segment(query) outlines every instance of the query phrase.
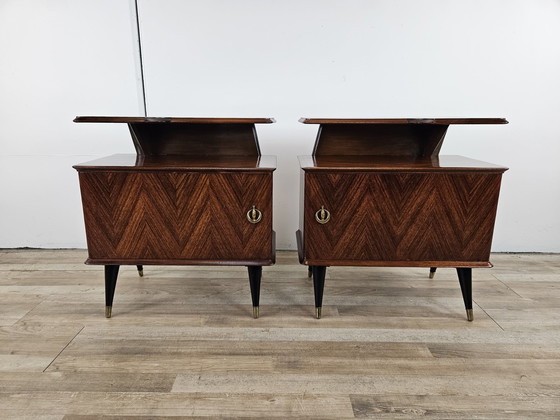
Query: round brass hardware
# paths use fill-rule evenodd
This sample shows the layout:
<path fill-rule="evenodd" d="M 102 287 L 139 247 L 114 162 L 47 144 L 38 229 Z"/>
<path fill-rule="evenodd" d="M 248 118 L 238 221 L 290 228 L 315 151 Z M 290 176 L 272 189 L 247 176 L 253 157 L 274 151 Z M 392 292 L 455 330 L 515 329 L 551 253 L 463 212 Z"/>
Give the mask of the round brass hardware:
<path fill-rule="evenodd" d="M 260 222 L 262 218 L 262 212 L 259 210 L 254 207 L 256 206 L 252 206 L 252 209 L 249 210 L 246 215 L 247 215 L 247 220 L 251 223 L 255 224 Z"/>
<path fill-rule="evenodd" d="M 326 224 L 330 219 L 331 215 L 329 211 L 324 208 L 324 206 L 320 206 L 322 208 L 315 213 L 315 218 L 318 223 L 322 224 Z"/>

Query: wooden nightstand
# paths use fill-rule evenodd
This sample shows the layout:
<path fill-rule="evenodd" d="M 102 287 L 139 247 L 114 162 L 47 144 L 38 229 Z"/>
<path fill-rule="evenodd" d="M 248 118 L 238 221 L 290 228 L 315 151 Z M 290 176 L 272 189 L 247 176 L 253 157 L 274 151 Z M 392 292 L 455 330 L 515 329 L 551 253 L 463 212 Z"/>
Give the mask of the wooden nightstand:
<path fill-rule="evenodd" d="M 501 179 L 507 168 L 458 156 L 438 156 L 448 127 L 452 124 L 506 124 L 507 120 L 498 118 L 473 119 L 300 119 L 305 124 L 320 124 L 312 156 L 300 156 L 301 178 L 300 227 L 296 234 L 300 263 L 308 265 L 314 282 L 316 316 L 320 319 L 326 266 L 430 267 L 430 278 L 438 267 L 453 267 L 457 270 L 468 319 L 472 322 L 472 267 L 491 267 L 489 259 Z"/>
<path fill-rule="evenodd" d="M 254 318 L 258 317 L 262 266 L 274 264 L 275 258 L 275 237 L 272 227 L 272 174 L 276 167 L 276 158 L 272 156 L 261 156 L 255 127 L 255 123 L 273 123 L 273 119 L 214 118 L 78 117 L 74 122 L 111 123 L 128 123 L 137 155 L 115 155 L 74 166 L 79 174 L 88 248 L 87 264 L 105 265 L 106 316 L 110 318 L 119 265 L 136 265 L 141 276 L 145 265 L 243 265 L 248 267 Z"/>

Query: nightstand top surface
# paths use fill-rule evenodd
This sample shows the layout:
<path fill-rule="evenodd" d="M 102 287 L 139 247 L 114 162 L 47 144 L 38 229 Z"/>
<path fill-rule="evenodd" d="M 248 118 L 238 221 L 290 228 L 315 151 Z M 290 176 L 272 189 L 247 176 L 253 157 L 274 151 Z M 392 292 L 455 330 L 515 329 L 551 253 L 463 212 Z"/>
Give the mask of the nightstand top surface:
<path fill-rule="evenodd" d="M 307 124 L 320 124 L 313 151 L 313 156 L 404 156 L 422 158 L 438 156 L 444 140 L 449 125 L 465 124 L 469 125 L 488 124 L 508 124 L 507 120 L 503 118 L 399 118 L 369 119 L 303 118 L 298 121 Z"/>
<path fill-rule="evenodd" d="M 336 118 L 300 118 L 299 122 L 306 124 L 367 124 L 371 125 L 388 124 L 414 124 L 437 125 L 466 124 L 506 124 L 509 122 L 504 118 L 356 118 L 352 119 Z"/>
<path fill-rule="evenodd" d="M 152 123 L 197 124 L 266 124 L 275 122 L 274 118 L 218 118 L 196 117 L 136 117 L 114 116 L 78 116 L 72 121 L 77 122 L 85 122 L 92 123 L 96 122 L 103 123 Z"/>
<path fill-rule="evenodd" d="M 306 171 L 368 171 L 391 172 L 401 172 L 406 171 L 419 172 L 448 171 L 452 172 L 463 171 L 480 171 L 503 172 L 507 170 L 507 167 L 502 166 L 465 157 L 456 155 L 446 155 L 422 158 L 407 156 L 317 156 L 305 155 L 299 157 L 300 167 Z"/>
<path fill-rule="evenodd" d="M 80 170 L 103 170 L 126 171 L 130 170 L 139 171 L 184 171 L 182 170 L 207 172 L 226 171 L 273 171 L 276 167 L 276 157 L 271 155 L 257 156 L 197 156 L 175 155 L 153 156 L 138 156 L 134 154 L 116 154 L 76 165 L 73 168 Z"/>
<path fill-rule="evenodd" d="M 256 157 L 261 155 L 255 124 L 262 123 L 266 124 L 276 122 L 271 118 L 209 118 L 157 117 L 140 117 L 78 116 L 73 120 L 79 123 L 127 123 L 138 156 L 164 156 L 168 155 L 199 156 L 247 156 Z"/>

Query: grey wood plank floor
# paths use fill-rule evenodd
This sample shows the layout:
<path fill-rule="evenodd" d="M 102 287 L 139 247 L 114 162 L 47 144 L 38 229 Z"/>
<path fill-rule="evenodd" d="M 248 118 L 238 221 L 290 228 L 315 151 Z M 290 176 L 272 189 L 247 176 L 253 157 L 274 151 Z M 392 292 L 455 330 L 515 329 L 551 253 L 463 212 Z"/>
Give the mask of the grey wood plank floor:
<path fill-rule="evenodd" d="M 455 269 L 439 269 L 434 279 L 428 279 L 428 268 L 329 268 L 327 275 L 322 319 L 314 320 L 313 289 L 305 267 L 298 264 L 296 252 L 278 252 L 277 265 L 263 268 L 260 319 L 252 319 L 248 278 L 244 267 L 145 267 L 145 277 L 139 278 L 134 267 L 121 267 L 111 319 L 104 318 L 104 286 L 102 266 L 84 266 L 84 250 L 0 250 L 0 418 L 76 419 L 104 418 L 291 418 L 342 419 L 358 418 L 513 419 L 559 419 L 560 411 L 560 255 L 493 254 L 494 269 L 473 269 L 474 322 L 467 323 Z"/>

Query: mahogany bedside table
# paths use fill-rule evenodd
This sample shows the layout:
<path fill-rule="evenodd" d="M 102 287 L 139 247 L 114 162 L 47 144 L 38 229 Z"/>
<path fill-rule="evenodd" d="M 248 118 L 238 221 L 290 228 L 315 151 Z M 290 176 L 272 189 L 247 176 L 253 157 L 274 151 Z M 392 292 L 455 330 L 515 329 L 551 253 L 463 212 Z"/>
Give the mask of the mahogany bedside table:
<path fill-rule="evenodd" d="M 300 227 L 296 234 L 300 262 L 308 266 L 314 285 L 316 317 L 320 319 L 321 313 L 326 266 L 430 267 L 430 278 L 438 267 L 456 267 L 468 320 L 473 321 L 472 300 L 472 267 L 491 267 L 489 258 L 502 175 L 508 168 L 459 156 L 438 156 L 448 127 L 452 124 L 506 124 L 507 120 L 498 118 L 456 119 L 303 119 L 299 121 L 306 124 L 320 124 L 312 156 L 299 156 L 301 175 Z"/>
<path fill-rule="evenodd" d="M 276 167 L 276 157 L 261 155 L 255 127 L 256 123 L 273 123 L 274 119 L 224 118 L 78 117 L 74 122 L 109 123 L 128 123 L 137 155 L 115 155 L 74 166 L 79 175 L 88 249 L 86 264 L 105 265 L 106 317 L 111 317 L 113 299 L 120 265 L 136 265 L 143 276 L 143 265 L 247 265 L 251 292 L 254 318 L 259 316 L 259 298 L 262 267 L 275 263 L 275 235 L 272 229 L 272 174 Z"/>

